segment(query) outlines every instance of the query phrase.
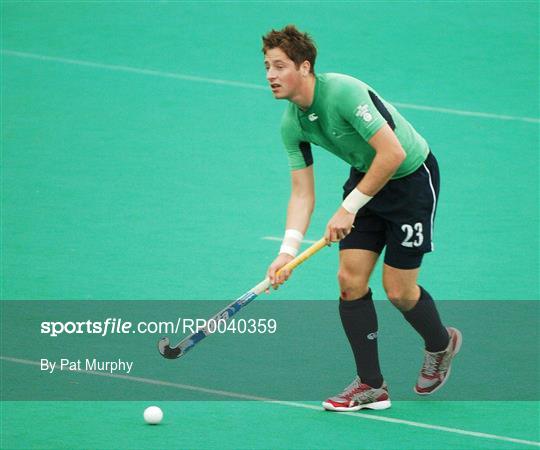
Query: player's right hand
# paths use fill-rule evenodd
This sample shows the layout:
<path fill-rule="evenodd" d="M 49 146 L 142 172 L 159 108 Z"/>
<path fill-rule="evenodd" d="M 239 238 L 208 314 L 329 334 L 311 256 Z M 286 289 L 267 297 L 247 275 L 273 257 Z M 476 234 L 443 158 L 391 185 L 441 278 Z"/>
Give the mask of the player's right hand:
<path fill-rule="evenodd" d="M 294 259 L 291 255 L 284 253 L 280 253 L 268 268 L 266 276 L 270 279 L 271 284 L 274 289 L 278 289 L 279 285 L 283 284 L 290 276 L 292 272 L 288 270 L 281 271 L 279 274 L 277 274 L 278 270 L 288 263 Z"/>

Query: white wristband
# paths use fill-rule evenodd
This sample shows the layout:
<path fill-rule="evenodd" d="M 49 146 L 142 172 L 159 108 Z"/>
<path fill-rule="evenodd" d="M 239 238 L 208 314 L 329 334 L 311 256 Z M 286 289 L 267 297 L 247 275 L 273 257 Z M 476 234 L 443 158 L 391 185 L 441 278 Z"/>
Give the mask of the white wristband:
<path fill-rule="evenodd" d="M 349 212 L 349 213 L 356 214 L 358 211 L 360 209 L 374 197 L 372 197 L 367 195 L 363 193 L 356 188 L 351 191 L 351 192 L 344 200 L 341 206 Z"/>
<path fill-rule="evenodd" d="M 298 249 L 288 245 L 282 244 L 280 248 L 279 253 L 285 253 L 290 255 L 295 258 L 298 253 Z"/>
<path fill-rule="evenodd" d="M 285 238 L 291 238 L 299 242 L 301 242 L 303 239 L 303 234 L 297 230 L 295 229 L 287 229 L 285 233 Z"/>
<path fill-rule="evenodd" d="M 297 230 L 293 229 L 287 229 L 280 249 L 279 253 L 285 253 L 290 255 L 294 257 L 297 255 L 303 238 L 303 234 Z"/>

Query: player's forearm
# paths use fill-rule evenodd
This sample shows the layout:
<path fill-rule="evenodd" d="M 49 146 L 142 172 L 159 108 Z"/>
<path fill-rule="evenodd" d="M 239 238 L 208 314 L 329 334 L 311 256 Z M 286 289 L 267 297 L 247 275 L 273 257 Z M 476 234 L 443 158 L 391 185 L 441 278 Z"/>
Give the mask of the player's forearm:
<path fill-rule="evenodd" d="M 287 211 L 286 229 L 291 229 L 298 230 L 300 233 L 305 234 L 308 228 L 313 210 L 315 200 L 313 195 L 298 195 L 293 192 L 290 198 Z"/>
<path fill-rule="evenodd" d="M 307 230 L 314 207 L 315 197 L 313 166 L 310 166 L 303 169 L 291 171 L 291 193 L 288 206 L 286 226 L 286 230 L 296 230 L 304 235 Z"/>
<path fill-rule="evenodd" d="M 398 148 L 385 151 L 378 151 L 368 171 L 356 188 L 363 193 L 372 197 L 383 188 L 383 187 L 391 178 L 405 159 L 406 155 L 402 148 Z"/>

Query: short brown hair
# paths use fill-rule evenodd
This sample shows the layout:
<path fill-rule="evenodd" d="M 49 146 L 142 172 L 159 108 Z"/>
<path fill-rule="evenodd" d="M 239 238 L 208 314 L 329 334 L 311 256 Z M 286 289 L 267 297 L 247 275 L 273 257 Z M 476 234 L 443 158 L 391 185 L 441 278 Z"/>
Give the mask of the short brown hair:
<path fill-rule="evenodd" d="M 268 50 L 275 48 L 280 48 L 295 64 L 297 68 L 306 60 L 310 62 L 311 67 L 309 72 L 314 73 L 314 67 L 317 54 L 317 50 L 314 42 L 308 34 L 300 32 L 294 25 L 288 25 L 281 30 L 272 30 L 262 37 L 263 43 L 262 50 L 264 54 Z"/>

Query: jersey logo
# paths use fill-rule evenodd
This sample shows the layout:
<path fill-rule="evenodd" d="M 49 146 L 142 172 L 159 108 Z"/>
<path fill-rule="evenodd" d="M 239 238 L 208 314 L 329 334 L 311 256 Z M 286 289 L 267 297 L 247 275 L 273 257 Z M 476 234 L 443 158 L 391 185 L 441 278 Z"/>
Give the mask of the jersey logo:
<path fill-rule="evenodd" d="M 365 105 L 359 105 L 356 109 L 355 115 L 358 117 L 362 117 L 362 119 L 366 122 L 371 122 L 373 118 L 372 114 L 370 113 L 368 104 L 363 104 Z"/>
<path fill-rule="evenodd" d="M 318 117 L 315 113 L 311 113 L 310 115 L 309 113 L 308 119 L 312 122 L 318 119 Z"/>

